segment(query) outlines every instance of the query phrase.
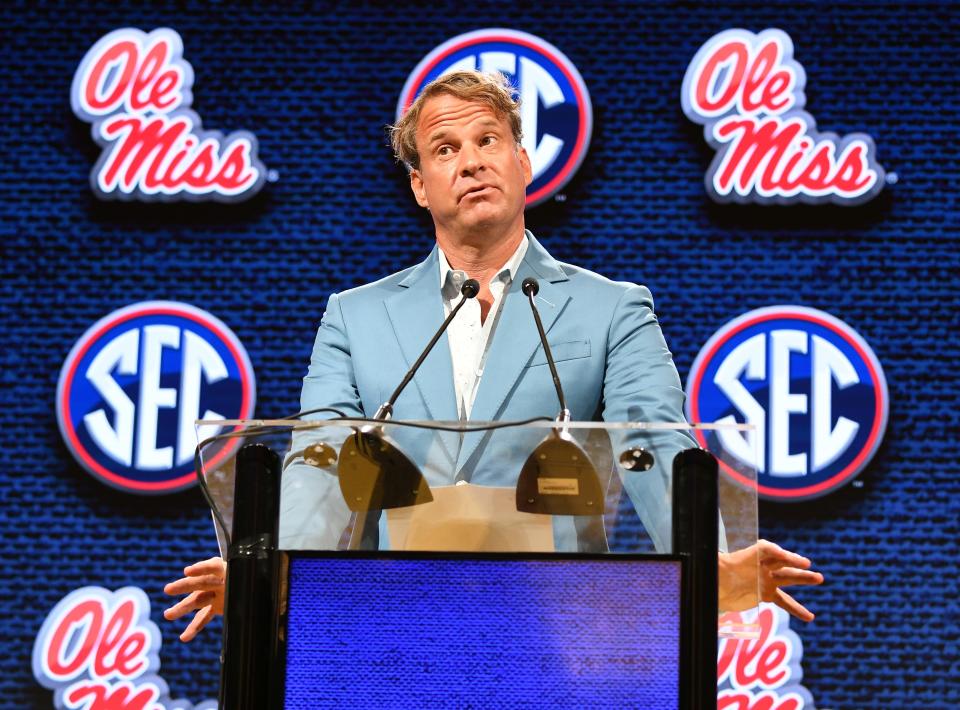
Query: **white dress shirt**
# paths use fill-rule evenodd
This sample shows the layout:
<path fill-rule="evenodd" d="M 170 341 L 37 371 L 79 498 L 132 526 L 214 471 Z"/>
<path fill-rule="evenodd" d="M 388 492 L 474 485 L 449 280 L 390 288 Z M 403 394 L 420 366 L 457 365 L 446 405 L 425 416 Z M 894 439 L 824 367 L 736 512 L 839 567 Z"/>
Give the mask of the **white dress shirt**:
<path fill-rule="evenodd" d="M 525 235 L 515 252 L 490 280 L 489 287 L 494 300 L 485 320 L 481 323 L 481 308 L 478 298 L 469 299 L 460 310 L 448 327 L 447 334 L 450 349 L 458 411 L 461 420 L 469 418 L 483 372 L 488 346 L 495 329 L 502 303 L 528 248 L 528 240 Z M 449 314 L 461 297 L 460 288 L 469 277 L 463 270 L 456 270 L 451 267 L 443 251 L 438 246 L 439 256 L 440 284 L 445 313 Z"/>

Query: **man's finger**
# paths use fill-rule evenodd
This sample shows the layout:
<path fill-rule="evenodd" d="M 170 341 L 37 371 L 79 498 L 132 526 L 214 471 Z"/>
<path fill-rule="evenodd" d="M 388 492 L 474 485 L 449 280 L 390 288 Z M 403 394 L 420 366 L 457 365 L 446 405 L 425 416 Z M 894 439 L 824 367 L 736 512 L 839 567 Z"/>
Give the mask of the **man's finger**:
<path fill-rule="evenodd" d="M 216 574 L 204 574 L 206 575 L 184 577 L 168 584 L 164 588 L 165 593 L 172 596 L 191 593 L 197 591 L 213 591 L 221 588 L 224 584 L 224 578 Z"/>
<path fill-rule="evenodd" d="M 780 589 L 777 589 L 772 600 L 776 605 L 783 609 L 796 618 L 805 622 L 809 622 L 816 618 L 814 614 L 788 594 Z"/>
<path fill-rule="evenodd" d="M 175 620 L 195 610 L 211 604 L 215 596 L 215 592 L 194 592 L 179 602 L 164 611 L 164 617 L 168 620 Z"/>
<path fill-rule="evenodd" d="M 184 642 L 188 642 L 195 638 L 198 632 L 204 628 L 214 616 L 212 606 L 205 606 L 196 614 L 182 634 L 180 636 L 180 640 Z"/>
<path fill-rule="evenodd" d="M 823 583 L 824 578 L 821 573 L 808 570 L 799 569 L 788 567 L 769 572 L 771 577 L 778 586 L 805 585 L 818 585 Z"/>
<path fill-rule="evenodd" d="M 222 558 L 218 557 L 215 557 L 190 565 L 184 568 L 184 575 L 189 576 L 193 576 L 209 574 L 217 574 L 222 575 L 225 568 L 225 564 Z"/>
<path fill-rule="evenodd" d="M 790 566 L 805 569 L 809 568 L 812 564 L 809 559 L 785 549 L 774 543 L 764 540 L 758 541 L 759 561 L 762 566 L 768 567 L 774 569 L 785 566 Z"/>
<path fill-rule="evenodd" d="M 800 558 L 799 560 L 795 559 L 790 560 L 786 559 L 773 559 L 761 560 L 760 567 L 763 571 L 771 572 L 786 568 L 802 569 L 806 570 L 811 568 L 812 564 L 807 558 Z"/>

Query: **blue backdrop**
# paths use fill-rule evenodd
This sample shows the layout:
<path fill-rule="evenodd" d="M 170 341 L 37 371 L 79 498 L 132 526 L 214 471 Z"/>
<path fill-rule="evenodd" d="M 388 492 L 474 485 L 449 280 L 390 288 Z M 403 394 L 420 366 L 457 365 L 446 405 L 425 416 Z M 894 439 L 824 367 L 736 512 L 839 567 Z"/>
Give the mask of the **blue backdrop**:
<path fill-rule="evenodd" d="M 829 582 L 799 596 L 820 615 L 803 629 L 805 684 L 823 708 L 946 708 L 960 705 L 956 546 L 960 525 L 960 466 L 955 445 L 960 381 L 954 362 L 958 329 L 957 93 L 960 14 L 955 6 L 867 4 L 545 4 L 528 10 L 515 3 L 431 3 L 418 9 L 371 3 L 328 4 L 309 9 L 122 4 L 5 4 L 0 12 L 7 48 L 0 69 L 0 135 L 4 157 L 0 178 L 2 438 L 5 456 L 0 493 L 5 552 L 0 705 L 48 707 L 51 695 L 30 676 L 30 646 L 46 613 L 67 591 L 88 584 L 145 588 L 163 634 L 162 671 L 173 696 L 197 701 L 215 695 L 219 624 L 191 645 L 177 647 L 179 626 L 161 621 L 162 587 L 185 563 L 216 553 L 209 516 L 197 491 L 144 499 L 109 489 L 82 471 L 63 445 L 53 414 L 57 374 L 71 346 L 93 322 L 113 310 L 140 300 L 171 299 L 198 305 L 227 322 L 248 349 L 258 381 L 258 416 L 296 412 L 300 383 L 327 294 L 368 281 L 420 260 L 431 246 L 431 223 L 410 197 L 403 171 L 393 163 L 383 134 L 407 75 L 426 52 L 457 33 L 497 25 L 532 32 L 557 46 L 577 65 L 592 95 L 595 123 L 591 150 L 564 195 L 528 212 L 528 224 L 556 258 L 651 287 L 682 378 L 702 344 L 721 324 L 750 309 L 784 302 L 824 309 L 858 329 L 877 353 L 890 384 L 891 418 L 884 444 L 861 480 L 815 503 L 761 506 L 761 534 L 812 557 Z M 738 25 L 754 31 L 777 26 L 791 35 L 807 75 L 807 108 L 822 130 L 873 135 L 879 162 L 899 179 L 871 203 L 856 208 L 716 206 L 706 196 L 702 179 L 713 154 L 680 109 L 679 87 L 688 62 L 706 38 Z M 70 79 L 87 49 L 109 30 L 124 27 L 177 29 L 195 73 L 193 106 L 209 129 L 253 131 L 260 141 L 260 159 L 278 174 L 254 199 L 241 205 L 101 203 L 93 197 L 87 178 L 100 152 L 69 108 Z"/>

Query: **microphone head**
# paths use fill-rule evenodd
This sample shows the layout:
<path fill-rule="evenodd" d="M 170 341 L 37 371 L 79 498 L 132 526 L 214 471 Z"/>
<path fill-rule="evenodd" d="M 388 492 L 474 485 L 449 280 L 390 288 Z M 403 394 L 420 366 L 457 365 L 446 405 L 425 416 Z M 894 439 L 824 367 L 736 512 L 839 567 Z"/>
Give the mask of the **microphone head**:
<path fill-rule="evenodd" d="M 462 295 L 469 299 L 475 298 L 478 294 L 480 289 L 480 283 L 475 279 L 467 279 L 462 285 L 460 291 Z"/>
<path fill-rule="evenodd" d="M 534 277 L 527 277 L 522 283 L 521 289 L 525 296 L 537 296 L 539 289 L 539 283 Z"/>

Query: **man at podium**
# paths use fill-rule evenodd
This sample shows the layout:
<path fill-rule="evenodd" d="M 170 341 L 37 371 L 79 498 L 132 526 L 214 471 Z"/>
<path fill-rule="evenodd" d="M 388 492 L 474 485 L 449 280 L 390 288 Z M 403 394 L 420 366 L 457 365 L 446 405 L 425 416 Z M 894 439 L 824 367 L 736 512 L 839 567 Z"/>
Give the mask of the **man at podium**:
<path fill-rule="evenodd" d="M 373 417 L 454 305 L 467 278 L 476 279 L 480 292 L 461 307 L 445 336 L 418 369 L 414 382 L 393 404 L 394 418 L 416 420 L 516 420 L 557 414 L 557 398 L 529 305 L 519 286 L 531 277 L 538 283 L 537 301 L 572 420 L 683 422 L 681 382 L 655 316 L 647 287 L 610 280 L 586 270 L 556 261 L 524 226 L 525 193 L 532 178 L 531 163 L 521 143 L 520 108 L 503 76 L 468 71 L 446 74 L 428 85 L 392 130 L 392 143 L 398 159 L 406 165 L 416 202 L 431 213 L 437 244 L 424 262 L 376 282 L 330 297 L 319 329 L 301 397 L 301 410 L 331 407 L 351 416 Z M 299 478 L 285 479 L 281 513 L 281 544 L 286 547 L 334 547 L 350 518 L 339 492 L 298 491 Z M 810 561 L 762 540 L 755 549 L 720 556 L 721 597 L 736 595 L 737 568 L 742 562 L 755 580 L 754 552 L 760 554 L 763 600 L 774 601 L 799 618 L 809 621 L 814 616 L 779 587 L 822 582 L 822 576 L 809 570 Z M 225 562 L 216 558 L 186 568 L 184 578 L 166 586 L 167 593 L 189 595 L 164 613 L 169 620 L 199 610 L 180 638 L 190 640 L 221 609 Z M 662 550 L 669 545 L 668 473 L 664 467 L 660 475 L 624 478 L 624 486 L 654 544 Z M 476 468 L 484 444 L 478 436 L 455 452 L 456 479 L 483 485 L 514 485 Z M 682 433 L 671 432 L 676 451 L 696 445 Z M 324 500 L 324 515 L 316 515 L 317 495 Z M 284 527 L 295 531 L 284 541 Z"/>

